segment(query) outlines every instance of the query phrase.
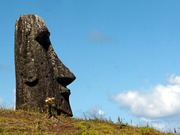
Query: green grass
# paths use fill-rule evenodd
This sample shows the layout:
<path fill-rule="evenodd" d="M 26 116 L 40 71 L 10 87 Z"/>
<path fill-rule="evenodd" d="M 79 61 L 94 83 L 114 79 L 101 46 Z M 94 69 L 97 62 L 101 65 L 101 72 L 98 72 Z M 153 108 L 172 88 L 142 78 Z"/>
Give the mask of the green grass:
<path fill-rule="evenodd" d="M 53 117 L 49 118 L 49 115 L 45 113 L 41 113 L 33 111 L 29 111 L 17 110 L 16 111 L 9 109 L 5 109 L 1 108 L 0 111 L 0 134 L 5 135 L 30 135 L 28 134 L 37 135 L 54 135 L 58 134 L 63 135 L 70 135 L 68 134 L 75 135 L 173 135 L 173 133 L 168 133 L 160 132 L 151 127 L 148 126 L 144 127 L 139 127 L 131 126 L 127 123 L 123 123 L 118 116 L 118 123 L 113 123 L 110 117 L 109 120 L 100 118 L 88 119 L 85 115 L 85 120 L 68 117 L 67 115 L 62 114 L 61 116 L 57 116 L 57 118 Z"/>

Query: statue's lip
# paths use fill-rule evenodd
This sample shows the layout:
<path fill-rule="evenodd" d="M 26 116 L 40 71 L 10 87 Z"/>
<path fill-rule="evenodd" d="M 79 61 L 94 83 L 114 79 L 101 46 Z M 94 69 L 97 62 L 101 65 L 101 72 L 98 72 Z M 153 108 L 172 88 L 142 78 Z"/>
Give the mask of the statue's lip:
<path fill-rule="evenodd" d="M 60 88 L 61 92 L 59 93 L 70 93 L 70 89 L 69 89 L 65 86 L 63 86 Z"/>

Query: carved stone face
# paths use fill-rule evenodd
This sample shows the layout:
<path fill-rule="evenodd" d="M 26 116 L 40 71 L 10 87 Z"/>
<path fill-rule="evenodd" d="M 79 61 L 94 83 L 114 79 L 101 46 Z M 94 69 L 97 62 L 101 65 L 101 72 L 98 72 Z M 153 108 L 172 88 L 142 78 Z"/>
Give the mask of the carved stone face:
<path fill-rule="evenodd" d="M 62 112 L 72 116 L 72 113 L 69 101 L 70 90 L 65 87 L 75 80 L 75 76 L 60 60 L 57 56 L 53 48 L 49 39 L 50 33 L 46 25 L 42 19 L 36 15 L 21 15 L 16 22 L 15 29 L 15 58 L 16 80 L 16 109 L 37 109 L 37 108 L 41 111 L 45 111 L 45 99 L 48 97 L 55 97 L 55 109 L 57 109 L 57 113 L 59 114 Z"/>

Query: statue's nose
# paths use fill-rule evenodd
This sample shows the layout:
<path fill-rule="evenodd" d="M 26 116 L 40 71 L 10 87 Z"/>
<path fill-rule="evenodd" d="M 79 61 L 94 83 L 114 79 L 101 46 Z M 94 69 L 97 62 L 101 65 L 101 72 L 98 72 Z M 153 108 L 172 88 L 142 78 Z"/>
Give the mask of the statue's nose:
<path fill-rule="evenodd" d="M 65 87 L 71 83 L 76 79 L 75 75 L 62 63 L 60 59 L 56 59 L 55 61 L 56 61 L 54 65 L 54 74 L 56 78 L 58 83 Z M 57 55 L 56 56 L 57 58 Z"/>
<path fill-rule="evenodd" d="M 65 87 L 71 83 L 76 79 L 75 75 L 67 68 L 64 70 L 67 70 L 63 73 L 65 74 L 60 74 L 60 75 L 57 79 L 58 83 Z"/>

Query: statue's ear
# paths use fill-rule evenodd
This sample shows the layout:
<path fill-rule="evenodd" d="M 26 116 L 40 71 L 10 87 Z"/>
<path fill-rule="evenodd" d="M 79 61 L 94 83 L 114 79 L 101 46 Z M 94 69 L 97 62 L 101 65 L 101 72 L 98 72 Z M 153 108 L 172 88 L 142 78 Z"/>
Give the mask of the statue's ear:
<path fill-rule="evenodd" d="M 33 62 L 34 59 L 33 58 L 29 58 L 28 60 L 27 58 L 24 64 L 24 69 L 23 67 L 24 70 L 23 75 L 23 79 L 25 83 L 26 84 L 31 87 L 36 85 L 38 82 L 37 74 L 34 61 Z"/>

